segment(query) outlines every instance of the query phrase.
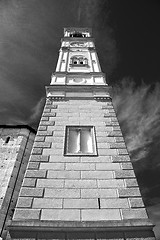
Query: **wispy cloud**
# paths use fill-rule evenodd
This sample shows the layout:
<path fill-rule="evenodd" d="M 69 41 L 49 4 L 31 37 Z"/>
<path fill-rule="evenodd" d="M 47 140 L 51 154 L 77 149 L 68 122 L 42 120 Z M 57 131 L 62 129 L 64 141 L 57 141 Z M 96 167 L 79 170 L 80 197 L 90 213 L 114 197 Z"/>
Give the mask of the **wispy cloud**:
<path fill-rule="evenodd" d="M 126 144 L 131 155 L 138 153 L 134 156 L 133 161 L 136 161 L 147 155 L 149 149 L 149 145 L 154 141 L 157 136 L 160 136 L 160 84 L 158 83 L 151 85 L 147 85 L 143 83 L 137 87 L 132 79 L 128 78 L 129 79 L 123 79 L 119 85 L 114 87 L 114 105 L 116 109 L 119 121 L 120 121 L 122 129 L 125 135 Z"/>

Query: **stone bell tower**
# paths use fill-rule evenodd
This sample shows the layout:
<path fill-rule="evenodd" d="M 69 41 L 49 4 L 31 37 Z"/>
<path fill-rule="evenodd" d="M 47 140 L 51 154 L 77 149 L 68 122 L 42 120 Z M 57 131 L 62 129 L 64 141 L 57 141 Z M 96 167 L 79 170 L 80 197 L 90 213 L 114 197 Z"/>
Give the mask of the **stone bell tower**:
<path fill-rule="evenodd" d="M 46 86 L 46 104 L 44 109 L 23 183 L 13 218 L 8 228 L 12 239 L 116 239 L 154 239 L 154 235 L 152 231 L 153 226 L 149 221 L 141 196 L 136 179 L 112 103 L 111 93 L 111 89 L 106 82 L 105 74 L 102 72 L 97 55 L 91 29 L 85 28 L 65 28 L 61 44 L 58 61 L 55 73 L 52 76 L 50 86 Z"/>

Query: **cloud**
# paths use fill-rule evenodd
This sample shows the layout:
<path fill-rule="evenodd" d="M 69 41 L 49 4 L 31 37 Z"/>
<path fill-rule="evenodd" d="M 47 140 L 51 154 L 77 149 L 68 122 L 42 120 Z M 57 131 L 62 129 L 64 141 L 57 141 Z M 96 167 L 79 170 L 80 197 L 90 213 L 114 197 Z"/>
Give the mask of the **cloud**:
<path fill-rule="evenodd" d="M 117 112 L 118 118 L 121 124 L 122 130 L 126 136 L 125 138 L 128 149 L 131 155 L 134 155 L 133 161 L 136 161 L 147 155 L 149 148 L 150 144 L 154 141 L 155 138 L 160 136 L 160 84 L 158 83 L 151 85 L 147 85 L 143 83 L 137 87 L 132 79 L 128 78 L 129 79 L 123 79 L 119 85 L 114 87 L 114 97 L 113 99 L 115 108 Z M 133 154 L 137 152 L 137 156 Z"/>
<path fill-rule="evenodd" d="M 160 84 L 156 83 L 151 85 L 147 85 L 143 83 L 137 86 L 132 78 L 124 78 L 118 85 L 114 86 L 113 91 L 113 102 L 123 134 L 129 154 L 130 154 L 131 158 L 141 191 L 144 200 L 146 205 L 149 206 L 159 203 L 160 199 L 160 164 L 159 160 L 160 156 Z"/>
<path fill-rule="evenodd" d="M 45 99 L 43 96 L 33 108 L 31 111 L 31 114 L 27 122 L 28 122 L 28 125 L 30 125 L 34 124 L 34 128 L 36 124 L 36 128 L 37 126 L 36 122 L 37 123 L 39 121 L 42 114 L 45 103 Z"/>

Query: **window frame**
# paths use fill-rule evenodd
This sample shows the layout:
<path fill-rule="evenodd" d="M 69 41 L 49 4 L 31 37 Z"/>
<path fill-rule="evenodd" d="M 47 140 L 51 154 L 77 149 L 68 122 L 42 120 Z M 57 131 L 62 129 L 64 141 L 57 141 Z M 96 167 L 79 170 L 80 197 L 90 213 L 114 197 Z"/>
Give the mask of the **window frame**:
<path fill-rule="evenodd" d="M 97 147 L 96 134 L 95 128 L 94 126 L 90 126 L 89 124 L 89 126 L 85 125 L 86 126 L 81 125 L 79 126 L 77 125 L 73 126 L 75 125 L 69 126 L 70 125 L 66 126 L 65 130 L 65 134 L 64 151 L 64 156 L 98 156 L 98 151 Z M 69 135 L 69 129 L 83 129 L 81 128 L 85 129 L 86 127 L 86 129 L 90 128 L 91 130 L 91 134 L 92 142 L 93 152 L 91 153 L 76 152 L 70 153 L 68 151 Z"/>

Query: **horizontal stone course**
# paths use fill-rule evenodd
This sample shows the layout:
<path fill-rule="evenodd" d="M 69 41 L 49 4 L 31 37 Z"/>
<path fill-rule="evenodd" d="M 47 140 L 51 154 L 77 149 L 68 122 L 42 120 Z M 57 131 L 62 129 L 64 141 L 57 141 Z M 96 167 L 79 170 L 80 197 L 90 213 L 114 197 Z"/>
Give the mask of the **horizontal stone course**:
<path fill-rule="evenodd" d="M 63 155 L 63 151 L 65 150 L 62 149 L 53 149 L 49 148 L 51 149 L 45 149 L 44 147 L 42 154 L 45 155 Z"/>
<path fill-rule="evenodd" d="M 44 136 L 40 137 L 41 136 L 36 136 L 34 142 L 44 142 L 45 141 L 45 137 Z"/>
<path fill-rule="evenodd" d="M 37 155 L 31 155 L 30 160 L 30 162 L 48 162 L 49 160 L 49 156 Z"/>
<path fill-rule="evenodd" d="M 28 169 L 39 169 L 39 162 L 29 162 L 27 168 Z"/>
<path fill-rule="evenodd" d="M 97 208 L 98 210 L 98 202 L 96 198 L 94 199 L 64 199 L 64 208 L 69 208 L 82 209 L 86 208 L 87 209 L 93 209 Z"/>
<path fill-rule="evenodd" d="M 42 209 L 47 208 L 53 208 L 51 209 L 56 208 L 62 208 L 62 199 L 45 198 L 34 198 L 33 205 L 33 206 L 31 207 L 40 209 L 44 208 Z"/>
<path fill-rule="evenodd" d="M 43 188 L 32 188 L 22 187 L 20 192 L 20 196 L 23 197 L 27 196 L 28 197 L 42 197 L 43 195 Z"/>
<path fill-rule="evenodd" d="M 98 156 L 94 157 L 81 157 L 80 160 L 81 162 L 85 162 L 96 163 L 94 162 L 100 163 L 104 163 L 102 162 L 107 163 L 113 162 L 112 161 L 111 156 Z"/>
<path fill-rule="evenodd" d="M 88 198 L 86 199 L 90 198 L 88 199 L 92 198 L 90 199 L 95 198 L 114 198 L 118 197 L 117 190 L 115 189 L 81 189 L 81 198 L 86 198 L 84 199 Z"/>
<path fill-rule="evenodd" d="M 27 220 L 27 219 L 31 220 L 35 219 L 33 220 L 38 220 L 40 215 L 40 210 L 36 209 L 21 209 L 17 208 L 15 211 L 13 219 L 16 220 Z"/>
<path fill-rule="evenodd" d="M 111 156 L 113 162 L 130 162 L 131 161 L 129 155 L 125 155 L 121 156 Z"/>
<path fill-rule="evenodd" d="M 47 178 L 51 178 L 55 179 L 53 178 L 58 179 L 56 178 L 63 179 L 80 179 L 80 171 L 65 171 L 67 170 L 63 171 L 61 171 L 55 170 L 57 171 L 48 170 Z"/>
<path fill-rule="evenodd" d="M 41 220 L 46 220 L 63 221 L 80 221 L 80 210 L 74 209 L 75 210 L 69 209 L 62 209 L 64 210 L 58 209 L 42 209 Z"/>
<path fill-rule="evenodd" d="M 99 171 L 93 170 L 95 171 L 82 171 L 81 174 L 81 178 L 84 179 L 110 179 L 114 177 L 113 172 L 114 171 L 105 171 L 97 170 Z"/>
<path fill-rule="evenodd" d="M 67 163 L 72 162 L 70 163 L 75 162 L 75 163 L 78 162 L 76 163 L 80 162 L 80 157 L 75 157 L 61 156 L 55 155 L 57 156 L 51 155 L 49 158 L 49 162 L 56 162 L 54 163 L 59 162 L 59 163 L 62 162 L 69 162 Z"/>
<path fill-rule="evenodd" d="M 62 179 L 38 179 L 37 182 L 36 186 L 39 187 L 43 187 L 48 188 L 46 187 L 59 188 L 57 189 L 61 188 L 64 188 L 64 180 Z"/>
<path fill-rule="evenodd" d="M 90 170 L 95 170 L 95 164 L 93 163 L 66 163 L 66 170 L 82 170 L 84 171 L 87 170 L 85 171 Z"/>
<path fill-rule="evenodd" d="M 27 170 L 25 176 L 27 178 L 45 178 L 46 176 L 46 170 Z"/>
<path fill-rule="evenodd" d="M 111 155 L 109 156 L 118 155 L 117 149 L 98 149 L 98 153 L 100 156 L 104 156 Z"/>
<path fill-rule="evenodd" d="M 125 148 L 126 149 L 125 143 L 110 143 L 109 146 L 110 144 L 110 148 L 120 149 Z"/>
<path fill-rule="evenodd" d="M 125 184 L 127 188 L 132 187 L 137 187 L 138 186 L 138 182 L 137 182 L 136 178 L 132 179 L 124 179 Z"/>
<path fill-rule="evenodd" d="M 34 147 L 37 147 L 40 148 L 38 147 L 43 148 L 50 148 L 51 147 L 51 143 L 49 142 L 35 142 L 34 145 Z"/>
<path fill-rule="evenodd" d="M 118 193 L 119 197 L 140 197 L 141 195 L 138 187 L 136 188 L 126 188 L 118 189 Z"/>
<path fill-rule="evenodd" d="M 112 170 L 121 169 L 121 167 L 119 163 L 96 163 L 96 170 Z"/>
<path fill-rule="evenodd" d="M 81 210 L 82 221 L 97 221 L 114 220 L 121 220 L 121 217 L 119 209 L 99 209 L 95 210 L 91 209 L 84 209 L 86 210 Z"/>
<path fill-rule="evenodd" d="M 106 209 L 107 207 L 107 209 L 118 208 L 118 209 L 125 208 L 129 208 L 129 204 L 127 199 L 121 199 L 115 198 L 115 199 L 113 198 L 111 199 L 100 199 L 100 205 L 102 209 Z"/>
<path fill-rule="evenodd" d="M 124 181 L 121 179 L 116 180 L 118 179 L 107 179 L 105 180 L 97 180 L 98 186 L 98 188 L 101 188 L 99 189 L 104 188 L 102 189 L 108 188 L 106 189 L 113 188 L 120 188 L 125 187 Z"/>
<path fill-rule="evenodd" d="M 53 136 L 53 131 L 47 131 L 49 130 L 45 131 L 39 131 L 37 132 L 37 136 Z"/>
<path fill-rule="evenodd" d="M 131 162 L 126 162 L 128 163 L 121 163 L 122 169 L 126 170 L 129 169 L 127 170 L 131 169 L 132 171 L 133 167 Z"/>
<path fill-rule="evenodd" d="M 132 208 L 144 208 L 144 204 L 142 198 L 129 198 L 128 201 L 129 199 L 129 203 L 131 207 Z"/>
<path fill-rule="evenodd" d="M 31 197 L 19 197 L 18 200 L 16 207 L 19 208 L 30 208 L 32 204 L 33 198 Z"/>
<path fill-rule="evenodd" d="M 46 188 L 44 193 L 44 197 L 60 198 L 80 198 L 80 189 L 58 189 Z"/>
<path fill-rule="evenodd" d="M 122 209 L 121 211 L 123 220 L 124 219 L 137 219 L 135 218 L 139 219 L 148 218 L 145 208 L 144 209 L 142 208 L 140 209 Z"/>
<path fill-rule="evenodd" d="M 36 178 L 25 178 L 23 181 L 23 182 L 22 186 L 25 187 L 35 187 L 36 183 Z"/>
<path fill-rule="evenodd" d="M 76 179 L 74 180 L 65 180 L 65 188 L 77 188 L 75 189 L 80 188 L 85 188 L 83 189 L 88 188 L 97 188 L 97 184 L 96 180 L 88 180 L 82 179 L 76 180 Z"/>
<path fill-rule="evenodd" d="M 42 153 L 43 148 L 40 148 L 36 147 L 38 148 L 33 148 L 32 151 L 32 155 L 41 155 Z"/>
<path fill-rule="evenodd" d="M 125 178 L 123 179 L 128 178 L 134 178 L 135 176 L 135 174 L 133 170 L 115 170 L 115 178 Z"/>
<path fill-rule="evenodd" d="M 55 125 L 55 121 L 41 121 L 40 124 L 40 126 L 46 126 L 51 125 L 51 126 Z"/>
<path fill-rule="evenodd" d="M 63 163 L 40 163 L 40 169 L 56 170 L 64 170 L 64 168 L 65 164 Z"/>

